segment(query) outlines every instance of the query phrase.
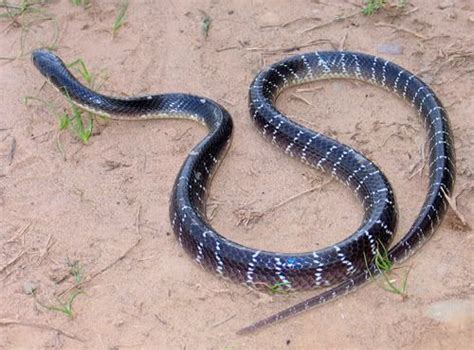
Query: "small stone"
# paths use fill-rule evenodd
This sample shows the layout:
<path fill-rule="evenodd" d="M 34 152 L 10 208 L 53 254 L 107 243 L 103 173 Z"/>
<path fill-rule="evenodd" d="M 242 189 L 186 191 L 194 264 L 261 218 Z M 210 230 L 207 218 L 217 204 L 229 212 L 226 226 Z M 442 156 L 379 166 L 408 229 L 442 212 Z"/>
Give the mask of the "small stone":
<path fill-rule="evenodd" d="M 50 273 L 49 276 L 50 280 L 57 284 L 59 284 L 63 282 L 68 278 L 70 277 L 70 272 L 64 269 L 60 269 L 62 270 L 55 271 Z"/>
<path fill-rule="evenodd" d="M 37 289 L 38 287 L 36 283 L 29 281 L 28 281 L 23 284 L 23 290 L 25 294 L 29 295 L 33 295 Z"/>
<path fill-rule="evenodd" d="M 453 10 L 449 11 L 446 15 L 447 19 L 452 20 L 453 20 L 457 19 L 457 15 L 455 11 Z"/>
<path fill-rule="evenodd" d="M 116 327 L 120 327 L 124 325 L 125 322 L 124 321 L 120 319 L 121 320 L 117 320 L 114 324 Z"/>
<path fill-rule="evenodd" d="M 468 21 L 472 23 L 474 23 L 474 15 L 472 15 L 468 17 Z"/>
<path fill-rule="evenodd" d="M 393 55 L 400 55 L 403 53 L 403 49 L 404 50 L 402 46 L 396 43 L 383 43 L 377 46 L 377 52 L 379 53 Z"/>
<path fill-rule="evenodd" d="M 438 8 L 443 10 L 450 7 L 454 7 L 454 3 L 453 0 L 444 0 L 439 3 Z"/>
<path fill-rule="evenodd" d="M 462 299 L 450 299 L 444 301 L 436 302 L 429 305 L 426 311 L 427 316 L 439 322 L 462 329 L 468 329 L 474 325 L 474 301 Z"/>

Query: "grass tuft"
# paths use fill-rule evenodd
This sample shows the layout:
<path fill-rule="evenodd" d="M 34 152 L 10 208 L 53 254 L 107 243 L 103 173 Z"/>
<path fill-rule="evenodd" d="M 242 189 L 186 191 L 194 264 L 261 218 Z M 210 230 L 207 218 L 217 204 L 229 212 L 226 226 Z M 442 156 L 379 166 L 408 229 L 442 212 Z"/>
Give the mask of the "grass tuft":
<path fill-rule="evenodd" d="M 365 5 L 362 9 L 362 13 L 365 15 L 369 16 L 372 15 L 377 12 L 384 7 L 385 3 L 385 0 L 367 0 L 366 2 L 365 0 Z"/>
<path fill-rule="evenodd" d="M 205 12 L 201 10 L 199 10 L 202 16 L 201 25 L 201 29 L 203 34 L 206 39 L 208 36 L 212 21 L 212 18 Z"/>
<path fill-rule="evenodd" d="M 125 21 L 125 17 L 128 9 L 129 1 L 127 0 L 120 0 L 119 4 L 118 4 L 116 16 L 114 22 L 112 26 L 112 36 L 114 39 L 119 29 L 124 25 Z"/>
<path fill-rule="evenodd" d="M 32 41 L 36 47 L 40 46 L 53 51 L 57 46 L 59 38 L 59 24 L 56 17 L 45 10 L 44 7 L 49 1 L 43 0 L 22 0 L 17 4 L 8 3 L 4 0 L 0 4 L 0 21 L 10 21 L 9 27 L 14 28 L 18 28 L 20 32 L 19 42 L 20 48 L 17 54 L 12 56 L 1 56 L 0 60 L 7 60 L 11 61 L 24 56 L 31 52 L 30 48 Z M 45 41 L 46 31 L 51 38 Z M 43 26 L 43 23 L 50 23 L 50 26 Z"/>
<path fill-rule="evenodd" d="M 87 144 L 92 134 L 93 128 L 93 121 L 94 116 L 92 113 L 82 110 L 74 104 L 70 97 L 67 97 L 70 107 L 70 113 L 66 112 L 68 111 L 63 112 L 59 119 L 59 129 L 64 130 L 70 127 L 74 133 L 83 143 L 83 144 Z M 83 118 L 84 118 L 83 113 L 85 112 L 88 121 L 85 127 L 84 125 Z"/>
<path fill-rule="evenodd" d="M 78 107 L 66 93 L 66 98 L 70 106 L 70 110 L 61 112 L 59 110 L 53 103 L 34 96 L 25 96 L 24 101 L 25 105 L 29 105 L 30 101 L 37 101 L 46 106 L 51 114 L 58 116 L 58 127 L 61 132 L 69 128 L 76 137 L 80 139 L 83 144 L 87 144 L 92 135 L 94 123 L 94 119 L 96 115 L 88 111 L 85 111 Z M 99 89 L 100 85 L 96 83 L 96 76 L 92 74 L 83 60 L 79 58 L 67 65 L 67 67 L 76 70 L 84 81 L 87 87 L 94 90 Z M 62 145 L 58 142 L 58 147 L 63 154 Z"/>
<path fill-rule="evenodd" d="M 286 287 L 290 284 L 287 282 L 278 282 L 271 286 L 266 286 L 269 293 L 274 295 L 277 294 L 289 294 L 289 289 Z"/>
<path fill-rule="evenodd" d="M 369 16 L 374 14 L 380 10 L 386 7 L 387 3 L 386 0 L 365 0 L 364 2 L 364 6 L 362 9 L 362 13 L 365 15 Z M 408 2 L 407 0 L 397 0 L 394 2 L 390 2 L 389 7 L 392 8 L 396 8 L 396 10 L 400 11 L 404 9 Z"/>
<path fill-rule="evenodd" d="M 393 262 L 389 259 L 387 251 L 383 244 L 379 244 L 375 255 L 372 261 L 383 278 L 384 282 L 383 289 L 391 293 L 401 296 L 404 301 L 408 296 L 406 292 L 407 288 L 407 280 L 410 268 L 406 268 L 407 270 L 403 277 L 400 286 L 395 285 L 396 279 L 390 278 L 393 274 L 397 277 L 394 272 Z M 369 264 L 364 253 L 365 264 L 367 268 L 369 268 Z M 375 279 L 375 276 L 368 269 L 372 279 Z"/>
<path fill-rule="evenodd" d="M 78 287 L 73 289 L 68 295 L 66 301 L 62 301 L 58 299 L 56 304 L 52 305 L 48 305 L 44 303 L 39 300 L 36 294 L 36 289 L 32 290 L 32 294 L 38 304 L 46 309 L 50 311 L 62 313 L 70 319 L 74 319 L 73 303 L 79 294 L 85 293 L 82 289 Z M 76 285 L 83 281 L 84 272 L 82 266 L 78 260 L 70 261 L 68 257 L 65 262 L 69 269 L 69 273 L 74 279 Z"/>
<path fill-rule="evenodd" d="M 81 6 L 85 8 L 88 8 L 91 4 L 90 0 L 70 0 L 73 5 L 77 6 Z"/>
<path fill-rule="evenodd" d="M 89 70 L 88 69 L 84 61 L 80 58 L 66 65 L 69 69 L 70 68 L 76 69 L 85 81 L 87 83 L 88 87 L 93 87 L 93 77 Z"/>
<path fill-rule="evenodd" d="M 83 291 L 79 289 L 74 289 L 68 296 L 67 300 L 64 302 L 58 299 L 57 304 L 53 305 L 47 305 L 43 303 L 36 297 L 36 293 L 33 294 L 37 303 L 41 306 L 50 311 L 58 312 L 62 313 L 68 317 L 68 318 L 73 319 L 74 317 L 74 312 L 72 306 L 72 305 L 74 301 L 78 295 L 84 293 Z"/>
<path fill-rule="evenodd" d="M 84 275 L 84 273 L 83 268 L 78 260 L 70 261 L 68 258 L 66 262 L 69 269 L 69 273 L 74 279 L 76 284 L 78 284 L 82 282 Z"/>

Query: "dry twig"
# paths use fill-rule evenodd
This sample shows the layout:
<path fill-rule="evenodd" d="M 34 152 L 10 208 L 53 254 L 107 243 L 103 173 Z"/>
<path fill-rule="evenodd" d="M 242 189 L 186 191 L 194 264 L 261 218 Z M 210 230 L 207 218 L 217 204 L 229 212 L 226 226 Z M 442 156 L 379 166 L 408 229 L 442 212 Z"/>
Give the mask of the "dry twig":
<path fill-rule="evenodd" d="M 320 17 L 312 16 L 303 16 L 305 17 L 301 17 L 282 23 L 283 24 L 268 25 L 260 26 L 260 29 L 272 28 L 279 27 L 284 28 L 288 26 L 297 22 L 305 20 L 309 20 L 320 21 L 321 19 Z"/>
<path fill-rule="evenodd" d="M 248 51 L 260 51 L 267 54 L 271 54 L 286 53 L 300 50 L 300 49 L 312 46 L 319 44 L 329 43 L 330 44 L 334 47 L 334 45 L 331 40 L 327 39 L 315 39 L 317 40 L 312 40 L 302 44 L 293 46 L 291 47 L 276 47 L 272 48 L 258 47 L 250 47 L 245 49 Z"/>
<path fill-rule="evenodd" d="M 142 237 L 140 233 L 140 224 L 139 222 L 141 210 L 141 206 L 137 209 L 136 220 L 136 230 L 138 237 L 138 239 L 118 257 L 101 269 L 90 275 L 86 277 L 83 281 L 79 282 L 68 288 L 59 293 L 58 296 L 61 296 L 70 291 L 76 288 L 79 288 L 86 284 L 90 282 L 95 278 L 111 268 L 119 262 L 123 260 L 141 241 Z"/>
<path fill-rule="evenodd" d="M 394 29 L 394 31 L 401 31 L 412 35 L 420 39 L 426 40 L 428 38 L 423 35 L 417 32 L 411 30 L 404 27 L 395 25 L 393 24 L 381 22 L 379 22 L 374 24 L 374 26 L 379 27 L 388 27 Z"/>
<path fill-rule="evenodd" d="M 258 221 L 263 215 L 263 213 L 262 212 L 250 210 L 250 209 L 243 208 L 234 212 L 234 213 L 238 218 L 237 226 L 239 226 L 243 224 L 244 226 L 248 226 L 250 223 Z"/>
<path fill-rule="evenodd" d="M 277 209 L 302 196 L 313 192 L 321 189 L 327 185 L 332 181 L 332 179 L 327 182 L 313 187 L 309 189 L 294 195 L 273 206 L 268 208 L 264 210 L 264 214 L 266 214 L 276 210 Z"/>
<path fill-rule="evenodd" d="M 187 128 L 184 132 L 179 135 L 174 137 L 173 140 L 174 141 L 181 141 L 185 136 L 189 135 L 189 132 L 194 128 L 190 127 L 188 128 Z"/>
<path fill-rule="evenodd" d="M 6 243 L 12 243 L 16 241 L 17 241 L 21 236 L 23 245 L 24 245 L 24 238 L 25 234 L 31 225 L 31 223 L 27 223 L 19 229 L 16 232 L 11 238 L 6 241 Z"/>
<path fill-rule="evenodd" d="M 228 46 L 220 48 L 215 49 L 216 52 L 222 52 L 230 50 L 238 49 L 242 48 L 241 47 L 234 45 L 232 46 Z"/>
<path fill-rule="evenodd" d="M 217 322 L 212 325 L 211 324 L 211 329 L 215 328 L 231 320 L 237 316 L 237 314 L 233 314 L 229 316 L 223 320 Z"/>
<path fill-rule="evenodd" d="M 300 32 L 301 34 L 309 32 L 332 24 L 336 22 L 344 21 L 345 20 L 353 17 L 361 13 L 359 10 L 358 11 L 348 14 L 349 15 L 335 17 L 334 19 L 328 22 L 316 25 L 312 27 L 306 29 Z"/>
<path fill-rule="evenodd" d="M 413 164 L 409 172 L 409 180 L 411 180 L 415 175 L 419 174 L 421 175 L 426 165 L 425 156 L 425 148 L 423 144 L 419 144 L 419 160 Z"/>
<path fill-rule="evenodd" d="M 338 50 L 340 51 L 344 51 L 345 43 L 348 35 L 348 31 L 346 31 L 339 44 Z"/>
<path fill-rule="evenodd" d="M 41 251 L 40 255 L 37 262 L 37 265 L 40 265 L 44 258 L 48 253 L 50 248 L 55 244 L 55 241 L 51 238 L 53 238 L 51 234 L 50 234 L 46 242 L 45 246 Z"/>
<path fill-rule="evenodd" d="M 291 93 L 290 95 L 290 99 L 294 99 L 302 102 L 308 105 L 312 106 L 312 103 L 308 100 L 305 98 L 294 93 Z"/>
<path fill-rule="evenodd" d="M 305 88 L 298 88 L 297 87 L 296 92 L 300 93 L 305 92 L 313 92 L 318 90 L 322 90 L 323 88 L 323 86 L 317 86 L 319 87 Z"/>
<path fill-rule="evenodd" d="M 85 340 L 77 336 L 62 330 L 48 325 L 40 324 L 29 322 L 25 322 L 16 320 L 8 319 L 0 319 L 0 326 L 5 326 L 14 325 L 28 327 L 41 329 L 46 330 L 53 331 L 68 338 L 82 342 L 85 342 Z"/>
<path fill-rule="evenodd" d="M 321 189 L 332 181 L 332 177 L 328 182 L 315 186 L 309 189 L 294 195 L 262 211 L 255 211 L 247 209 L 240 209 L 234 213 L 238 216 L 239 222 L 238 220 L 237 226 L 241 225 L 248 226 L 250 223 L 258 221 L 261 217 L 274 211 L 295 200 L 300 197 L 315 191 Z"/>
<path fill-rule="evenodd" d="M 16 145 L 17 145 L 15 137 L 12 136 L 11 148 L 9 153 L 7 157 L 8 161 L 8 164 L 11 165 L 13 161 L 14 156 L 16 152 Z"/>
<path fill-rule="evenodd" d="M 460 221 L 463 226 L 463 227 L 471 229 L 469 224 L 466 220 L 464 216 L 459 210 L 457 207 L 457 198 L 462 194 L 467 191 L 472 190 L 474 187 L 474 183 L 470 183 L 465 185 L 461 191 L 455 196 L 449 196 L 446 192 L 442 186 L 441 190 L 450 207 L 453 211 L 456 216 Z"/>
<path fill-rule="evenodd" d="M 9 261 L 1 268 L 0 269 L 0 273 L 4 272 L 8 267 L 12 265 L 16 262 L 25 254 L 26 250 L 24 249 L 22 249 L 16 256 Z"/>

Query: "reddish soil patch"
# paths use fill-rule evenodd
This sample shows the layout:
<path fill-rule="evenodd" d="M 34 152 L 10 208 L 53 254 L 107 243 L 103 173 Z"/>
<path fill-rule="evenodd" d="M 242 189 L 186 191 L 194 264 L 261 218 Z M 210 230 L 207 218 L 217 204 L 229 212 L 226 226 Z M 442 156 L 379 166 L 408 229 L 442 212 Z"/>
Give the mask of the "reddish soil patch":
<path fill-rule="evenodd" d="M 472 347 L 473 234 L 451 211 L 434 238 L 405 265 L 410 266 L 407 301 L 385 291 L 375 283 L 351 295 L 250 336 L 238 337 L 236 330 L 318 292 L 268 296 L 228 282 L 200 269 L 182 250 L 171 233 L 168 211 L 169 195 L 178 169 L 192 146 L 205 135 L 205 129 L 190 121 L 98 122 L 88 145 L 83 145 L 70 131 L 58 135 L 58 118 L 40 103 L 22 104 L 23 96 L 35 96 L 65 108 L 68 104 L 41 78 L 26 55 L 0 62 L 2 115 L 0 124 L 0 348 L 160 348 L 164 349 L 333 348 L 394 348 L 458 349 Z M 260 137 L 247 115 L 247 89 L 253 77 L 265 65 L 295 52 L 344 48 L 383 56 L 420 75 L 436 92 L 448 110 L 455 135 L 458 162 L 457 205 L 469 225 L 473 225 L 474 83 L 473 57 L 474 7 L 472 1 L 410 1 L 401 12 L 390 7 L 369 17 L 360 14 L 359 2 L 277 1 L 138 1 L 130 4 L 125 23 L 112 40 L 111 28 L 118 1 L 94 1 L 88 9 L 74 6 L 68 1 L 54 1 L 41 7 L 58 22 L 59 45 L 57 51 L 68 63 L 82 57 L 92 72 L 108 77 L 100 90 L 108 94 L 129 95 L 178 91 L 206 96 L 223 104 L 234 117 L 235 131 L 232 147 L 214 180 L 210 200 L 213 226 L 230 238 L 253 247 L 286 251 L 300 251 L 332 244 L 356 228 L 362 216 L 362 209 L 350 190 L 288 157 Z M 400 212 L 399 236 L 405 233 L 416 216 L 425 195 L 428 178 L 425 169 L 417 173 L 424 136 L 415 112 L 394 96 L 370 86 L 343 81 L 309 83 L 310 92 L 286 91 L 278 102 L 279 108 L 300 122 L 358 148 L 379 164 L 395 188 Z M 26 40 L 21 41 L 21 22 L 28 14 L 16 21 L 1 20 L 0 56 L 16 56 L 23 42 L 25 52 L 50 41 L 54 33 L 52 20 L 31 24 Z M 57 304 L 56 297 L 75 284 L 67 263 L 78 262 L 84 277 L 96 276 L 85 284 L 73 303 L 74 319 L 68 319 L 63 313 L 50 311 L 38 304 Z M 433 303 L 460 299 L 471 304 L 471 313 L 462 319 L 432 320 L 429 311 Z M 268 209 L 323 182 L 323 187 L 273 210 Z M 397 55 L 377 52 L 383 43 L 401 47 L 403 52 Z M 203 10 L 212 19 L 207 38 L 202 33 Z M 26 292 L 35 287 L 37 301 Z M 9 319 L 23 324 L 7 325 Z"/>

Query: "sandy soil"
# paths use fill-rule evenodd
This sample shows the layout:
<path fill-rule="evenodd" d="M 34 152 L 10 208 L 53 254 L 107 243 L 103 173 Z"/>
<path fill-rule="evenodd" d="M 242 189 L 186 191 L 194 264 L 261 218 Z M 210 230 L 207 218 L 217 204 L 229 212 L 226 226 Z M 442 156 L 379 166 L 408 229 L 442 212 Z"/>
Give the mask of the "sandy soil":
<path fill-rule="evenodd" d="M 474 84 L 474 5 L 471 0 L 445 1 L 413 0 L 400 12 L 391 7 L 368 18 L 359 13 L 358 1 L 244 1 L 194 0 L 142 1 L 131 1 L 124 26 L 112 40 L 111 29 L 118 1 L 94 1 L 88 9 L 73 6 L 69 1 L 55 1 L 40 8 L 52 14 L 59 25 L 59 54 L 68 62 L 82 57 L 93 72 L 107 78 L 100 91 L 122 95 L 181 91 L 206 96 L 222 103 L 234 115 L 235 131 L 232 146 L 213 183 L 210 204 L 213 226 L 234 240 L 255 247 L 295 252 L 332 244 L 356 228 L 362 217 L 361 207 L 348 189 L 288 157 L 259 137 L 247 114 L 247 89 L 254 75 L 266 64 L 296 52 L 319 49 L 348 49 L 381 55 L 417 73 L 432 86 L 447 107 L 455 134 L 458 166 L 457 207 L 467 222 L 465 226 L 451 211 L 433 240 L 405 265 L 412 266 L 408 277 L 408 300 L 389 293 L 375 283 L 351 295 L 248 337 L 235 336 L 235 330 L 316 293 L 310 292 L 271 296 L 228 282 L 202 270 L 182 251 L 171 232 L 168 216 L 168 199 L 177 171 L 192 146 L 206 134 L 204 129 L 190 121 L 98 122 L 88 145 L 84 145 L 68 130 L 58 136 L 58 118 L 39 102 L 24 106 L 23 96 L 35 96 L 65 108 L 68 104 L 38 75 L 27 56 L 1 61 L 0 182 L 0 348 L 53 348 L 270 349 L 348 348 L 467 349 L 473 341 L 473 236 L 469 226 L 473 222 Z M 416 216 L 426 192 L 427 170 L 418 172 L 424 134 L 415 112 L 394 96 L 373 87 L 341 81 L 309 84 L 310 91 L 289 90 L 277 101 L 280 108 L 296 120 L 358 148 L 381 166 L 395 188 L 400 211 L 399 235 L 404 234 Z M 73 319 L 39 305 L 58 305 L 57 299 L 67 300 L 74 282 L 68 263 L 78 262 L 84 283 L 73 304 Z M 0 56 L 14 56 L 20 51 L 22 30 L 14 21 L 1 21 Z M 53 21 L 32 24 L 23 44 L 26 50 L 51 42 Z M 404 51 L 396 56 L 379 51 L 382 44 L 399 45 Z M 203 10 L 213 19 L 206 39 L 202 33 Z M 321 187 L 275 209 L 279 203 L 317 186 Z M 310 31 L 301 32 L 316 25 L 322 25 Z M 333 22 L 340 15 L 348 18 Z"/>

